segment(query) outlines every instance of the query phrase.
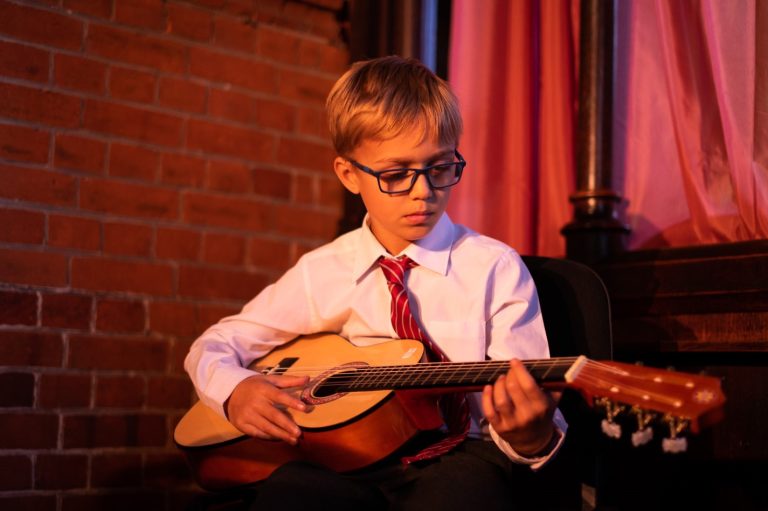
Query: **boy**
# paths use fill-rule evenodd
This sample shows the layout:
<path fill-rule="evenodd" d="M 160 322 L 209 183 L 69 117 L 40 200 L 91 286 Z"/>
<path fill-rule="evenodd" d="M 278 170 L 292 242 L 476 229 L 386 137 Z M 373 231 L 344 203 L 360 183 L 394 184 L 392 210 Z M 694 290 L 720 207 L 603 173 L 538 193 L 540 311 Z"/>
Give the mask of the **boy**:
<path fill-rule="evenodd" d="M 327 100 L 330 131 L 338 156 L 333 163 L 337 177 L 350 192 L 360 194 L 368 212 L 362 227 L 303 256 L 286 274 L 248 303 L 240 314 L 224 319 L 204 333 L 193 345 L 184 364 L 202 400 L 247 435 L 297 444 L 302 432 L 286 410 L 304 411 L 307 405 L 288 391 L 307 382 L 296 376 L 264 376 L 245 369 L 249 363 L 297 336 L 319 332 L 337 333 L 355 345 L 366 346 L 401 337 L 422 337 L 433 360 L 474 361 L 489 359 L 512 360 L 508 372 L 480 393 L 446 399 L 447 433 L 421 436 L 376 466 L 343 476 L 310 464 L 288 463 L 258 485 L 255 509 L 316 507 L 424 509 L 460 509 L 480 504 L 486 509 L 508 509 L 525 489 L 514 482 L 547 462 L 561 445 L 566 427 L 551 397 L 542 391 L 517 359 L 547 358 L 548 348 L 534 284 L 516 252 L 505 245 L 452 223 L 445 212 L 452 186 L 458 183 L 465 164 L 457 150 L 462 124 L 456 99 L 446 84 L 416 60 L 388 57 L 355 64 L 336 83 Z M 404 264 L 403 255 L 415 262 L 402 267 L 399 283 L 408 286 L 404 292 L 382 260 Z M 401 326 L 410 320 L 413 328 L 404 336 Z"/>

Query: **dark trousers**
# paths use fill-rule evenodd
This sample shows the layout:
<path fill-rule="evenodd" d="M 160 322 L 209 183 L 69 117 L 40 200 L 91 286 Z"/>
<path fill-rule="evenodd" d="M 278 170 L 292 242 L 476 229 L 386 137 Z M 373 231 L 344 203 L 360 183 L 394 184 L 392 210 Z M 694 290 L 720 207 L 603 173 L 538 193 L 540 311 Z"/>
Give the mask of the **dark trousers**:
<path fill-rule="evenodd" d="M 556 478 L 552 479 L 549 465 L 538 472 L 533 472 L 529 467 L 511 462 L 493 443 L 477 440 L 467 440 L 451 452 L 436 460 L 404 466 L 395 456 L 357 473 L 339 474 L 320 466 L 302 462 L 293 462 L 282 466 L 256 487 L 256 494 L 251 511 L 324 509 L 333 510 L 461 510 L 480 509 L 484 511 L 542 509 L 580 509 L 580 499 L 572 486 L 568 489 L 561 487 Z M 569 490 L 570 496 L 560 494 Z"/>

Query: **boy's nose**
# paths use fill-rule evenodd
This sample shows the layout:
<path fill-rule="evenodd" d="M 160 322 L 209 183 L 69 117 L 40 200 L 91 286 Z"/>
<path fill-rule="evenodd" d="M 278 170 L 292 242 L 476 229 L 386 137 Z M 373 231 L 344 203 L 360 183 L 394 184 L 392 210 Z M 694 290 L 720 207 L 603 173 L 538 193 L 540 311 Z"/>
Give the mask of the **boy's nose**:
<path fill-rule="evenodd" d="M 411 190 L 410 195 L 415 198 L 428 198 L 433 192 L 433 191 L 428 181 L 426 176 L 423 174 L 418 176 Z"/>

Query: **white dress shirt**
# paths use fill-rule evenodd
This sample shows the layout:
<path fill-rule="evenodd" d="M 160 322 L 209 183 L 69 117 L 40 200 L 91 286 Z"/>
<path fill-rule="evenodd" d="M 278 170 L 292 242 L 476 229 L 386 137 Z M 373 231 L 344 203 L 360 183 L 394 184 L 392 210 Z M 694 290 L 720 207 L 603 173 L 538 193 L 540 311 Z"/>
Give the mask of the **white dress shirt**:
<path fill-rule="evenodd" d="M 366 218 L 362 227 L 306 254 L 275 283 L 267 287 L 246 305 L 239 314 L 225 318 L 202 334 L 193 344 L 184 363 L 202 401 L 223 416 L 223 404 L 240 381 L 255 374 L 245 367 L 274 348 L 301 335 L 323 332 L 337 333 L 359 347 L 397 338 L 390 319 L 390 295 L 385 278 L 376 261 L 381 256 L 390 256 L 371 232 Z M 412 310 L 427 334 L 454 362 L 486 360 L 539 359 L 550 356 L 536 291 L 532 278 L 516 252 L 505 244 L 456 224 L 445 213 L 428 236 L 411 244 L 402 252 L 419 264 L 406 275 Z M 549 457 L 523 458 L 492 430 L 482 416 L 479 393 L 469 395 L 472 417 L 471 436 L 491 438 L 511 460 L 538 468 L 558 450 L 567 426 L 558 410 L 554 417 L 560 439 Z"/>

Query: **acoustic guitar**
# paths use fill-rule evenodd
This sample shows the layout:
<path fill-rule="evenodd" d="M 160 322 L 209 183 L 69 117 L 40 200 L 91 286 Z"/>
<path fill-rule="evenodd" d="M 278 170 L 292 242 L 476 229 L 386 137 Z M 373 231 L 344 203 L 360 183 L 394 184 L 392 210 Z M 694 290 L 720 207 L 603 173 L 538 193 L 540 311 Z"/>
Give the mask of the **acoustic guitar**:
<path fill-rule="evenodd" d="M 310 375 L 309 383 L 296 392 L 309 407 L 306 412 L 289 412 L 303 431 L 297 447 L 278 441 L 267 441 L 246 436 L 204 404 L 198 402 L 185 414 L 175 429 L 174 441 L 186 455 L 196 480 L 202 488 L 217 490 L 254 483 L 267 477 L 279 466 L 293 460 L 314 461 L 342 473 L 365 467 L 391 454 L 420 431 L 438 428 L 443 423 L 437 401 L 440 394 L 452 391 L 476 391 L 508 371 L 508 361 L 420 363 L 424 346 L 416 340 L 395 340 L 360 348 L 333 334 L 318 334 L 299 338 L 254 362 L 249 368 L 262 374 Z M 687 429 L 695 433 L 702 427 L 719 420 L 725 400 L 718 378 L 662 370 L 614 362 L 596 362 L 583 357 L 523 361 L 526 368 L 543 387 L 551 389 L 575 388 L 588 400 L 607 409 L 602 429 L 611 436 L 620 436 L 619 425 L 613 420 L 620 412 L 627 411 L 637 416 L 640 427 L 632 439 L 640 444 L 647 439 L 652 421 L 666 422 L 671 432 L 669 450 L 681 450 L 679 434 Z"/>

